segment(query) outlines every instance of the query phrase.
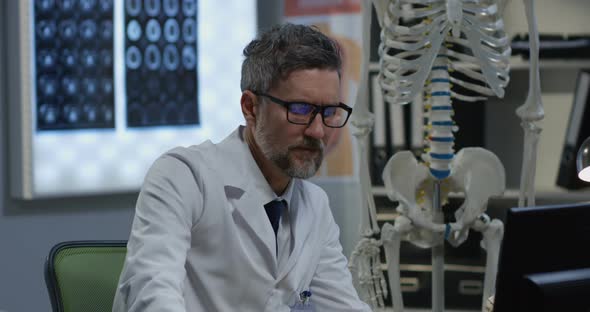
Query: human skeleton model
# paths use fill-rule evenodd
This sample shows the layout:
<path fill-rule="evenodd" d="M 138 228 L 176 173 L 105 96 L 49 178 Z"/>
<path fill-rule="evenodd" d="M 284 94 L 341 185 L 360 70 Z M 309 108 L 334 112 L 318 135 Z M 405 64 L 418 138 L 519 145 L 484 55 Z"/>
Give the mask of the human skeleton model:
<path fill-rule="evenodd" d="M 388 223 L 383 226 L 380 241 L 376 237 L 380 231 L 377 224 L 375 205 L 371 194 L 366 153 L 368 137 L 375 119 L 366 107 L 369 43 L 364 43 L 364 58 L 361 65 L 362 74 L 355 112 L 352 122 L 360 146 L 361 176 L 363 203 L 368 208 L 362 216 L 361 225 L 362 237 L 351 256 L 350 262 L 362 298 L 374 307 L 383 306 L 383 299 L 388 293 L 380 266 L 379 247 L 383 244 L 388 262 L 388 272 L 395 311 L 404 311 L 400 283 L 399 258 L 400 242 L 405 240 L 423 248 L 432 248 L 433 274 L 433 311 L 444 311 L 444 261 L 443 238 L 456 246 L 466 241 L 470 228 L 483 233 L 482 245 L 487 251 L 487 264 L 485 276 L 482 310 L 494 290 L 498 256 L 504 225 L 498 220 L 492 220 L 485 214 L 488 198 L 502 194 L 505 188 L 505 173 L 502 164 L 494 154 L 482 148 L 464 148 L 455 155 L 453 149 L 454 133 L 458 129 L 453 123 L 452 97 L 467 102 L 479 101 L 493 95 L 503 97 L 508 80 L 510 48 L 500 15 L 504 3 L 493 0 L 372 0 L 381 26 L 380 65 L 380 83 L 386 103 L 393 105 L 407 104 L 422 95 L 428 120 L 424 163 L 419 163 L 410 151 L 397 152 L 388 162 L 382 175 L 390 199 L 399 202 L 395 226 Z M 525 104 L 516 110 L 525 131 L 525 143 L 519 205 L 524 206 L 524 193 L 528 198 L 528 205 L 534 205 L 534 177 L 537 145 L 540 129 L 534 122 L 543 119 L 538 64 L 538 36 L 534 14 L 534 0 L 524 0 L 531 41 L 531 68 L 529 93 Z M 456 221 L 444 225 L 441 208 L 449 192 L 464 192 L 465 200 L 455 214 Z M 363 37 L 368 40 L 370 33 L 371 3 L 363 0 Z M 451 84 L 461 87 L 456 91 L 451 90 Z"/>

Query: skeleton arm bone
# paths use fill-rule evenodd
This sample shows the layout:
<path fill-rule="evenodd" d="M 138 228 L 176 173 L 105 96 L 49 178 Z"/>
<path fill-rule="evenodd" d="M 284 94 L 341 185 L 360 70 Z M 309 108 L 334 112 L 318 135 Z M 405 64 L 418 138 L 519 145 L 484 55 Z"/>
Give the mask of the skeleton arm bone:
<path fill-rule="evenodd" d="M 387 259 L 388 275 L 391 292 L 393 306 L 396 311 L 403 311 L 404 309 L 400 280 L 400 249 L 402 237 L 412 230 L 413 228 L 410 220 L 402 215 L 396 218 L 394 227 L 388 223 L 385 224 L 382 229 L 382 238 L 386 259 Z"/>
<path fill-rule="evenodd" d="M 375 281 L 372 275 L 374 264 L 379 262 L 379 248 L 374 248 L 378 241 L 369 237 L 380 230 L 377 225 L 375 204 L 370 187 L 369 167 L 366 152 L 368 141 L 368 136 L 374 126 L 374 116 L 367 108 L 368 92 L 368 76 L 369 46 L 366 42 L 363 46 L 363 57 L 361 63 L 361 75 L 354 113 L 351 121 L 353 133 L 359 145 L 360 161 L 359 165 L 361 185 L 361 235 L 364 236 L 355 247 L 351 255 L 349 265 L 351 272 L 355 273 L 359 293 L 362 299 L 373 306 L 382 304 L 381 294 L 387 293 L 386 288 L 382 291 L 375 290 L 382 284 L 375 285 Z M 369 39 L 371 16 L 371 4 L 367 1 L 363 1 L 363 37 L 365 41 Z"/>
<path fill-rule="evenodd" d="M 353 130 L 359 144 L 360 156 L 360 172 L 361 186 L 362 206 L 368 209 L 363 209 L 361 229 L 362 235 L 370 236 L 374 233 L 378 233 L 379 229 L 377 224 L 375 203 L 371 191 L 371 184 L 369 174 L 369 166 L 367 157 L 368 135 L 372 130 L 374 123 L 374 115 L 369 111 L 367 106 L 368 96 L 368 73 L 370 49 L 370 44 L 363 44 L 363 57 L 361 61 L 361 78 L 359 84 L 359 89 L 357 95 L 355 109 L 351 123 L 356 129 Z M 368 40 L 370 34 L 371 16 L 371 6 L 369 2 L 363 0 L 363 36 L 364 40 Z"/>
<path fill-rule="evenodd" d="M 384 306 L 383 299 L 388 293 L 382 272 L 380 268 L 380 250 L 381 242 L 374 239 L 365 237 L 360 240 L 355 247 L 353 252 L 350 257 L 349 268 L 353 276 L 360 298 L 365 302 L 369 304 L 374 308 Z"/>
<path fill-rule="evenodd" d="M 535 195 L 534 184 L 536 168 L 536 162 L 537 146 L 540 133 L 543 130 L 533 122 L 544 119 L 544 113 L 543 104 L 541 98 L 539 63 L 539 38 L 534 10 L 534 0 L 524 0 L 529 32 L 530 57 L 529 80 L 529 88 L 527 98 L 524 104 L 516 110 L 516 114 L 520 117 L 522 121 L 521 125 L 525 133 L 525 137 L 521 178 L 519 200 L 519 206 L 530 205 L 534 205 L 534 197 Z M 525 193 L 528 198 L 528 203 L 525 203 Z"/>
<path fill-rule="evenodd" d="M 525 7 L 528 25 L 529 34 L 530 56 L 529 79 L 529 90 L 525 104 L 519 107 L 516 112 L 521 119 L 525 121 L 538 121 L 544 119 L 544 112 L 541 97 L 539 65 L 539 39 L 536 18 L 534 11 L 534 0 L 523 0 Z"/>
<path fill-rule="evenodd" d="M 525 133 L 524 136 L 523 165 L 521 173 L 519 200 L 519 207 L 523 207 L 526 205 L 531 206 L 535 206 L 535 190 L 534 185 L 536 166 L 536 156 L 538 143 L 542 129 L 533 122 L 522 121 L 521 125 Z M 525 203 L 525 196 L 527 197 Z"/>

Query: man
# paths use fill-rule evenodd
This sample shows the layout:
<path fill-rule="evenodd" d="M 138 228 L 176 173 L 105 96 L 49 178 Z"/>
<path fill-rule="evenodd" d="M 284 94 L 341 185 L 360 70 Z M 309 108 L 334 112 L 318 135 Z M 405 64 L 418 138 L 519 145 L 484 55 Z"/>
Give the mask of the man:
<path fill-rule="evenodd" d="M 341 61 L 337 44 L 314 28 L 299 25 L 285 24 L 262 34 L 244 49 L 241 86 L 241 107 L 246 123 L 217 145 L 207 141 L 199 146 L 173 149 L 158 159 L 148 173 L 138 199 L 126 260 L 114 303 L 114 311 L 289 311 L 314 306 L 316 311 L 369 311 L 369 307 L 360 301 L 353 287 L 339 240 L 339 230 L 333 219 L 326 194 L 318 187 L 304 180 L 314 175 L 322 161 L 325 144 L 338 128 L 345 125 L 352 109 L 340 102 L 340 75 Z"/>

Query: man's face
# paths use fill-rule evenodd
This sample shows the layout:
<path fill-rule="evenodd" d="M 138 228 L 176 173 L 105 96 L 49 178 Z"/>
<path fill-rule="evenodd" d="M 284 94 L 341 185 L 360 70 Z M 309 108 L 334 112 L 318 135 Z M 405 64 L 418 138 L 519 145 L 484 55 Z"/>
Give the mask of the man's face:
<path fill-rule="evenodd" d="M 324 156 L 324 150 L 326 143 L 337 129 L 326 127 L 323 123 L 319 113 L 309 125 L 298 125 L 290 123 L 287 119 L 286 108 L 273 102 L 269 99 L 264 97 L 259 97 L 260 101 L 264 101 L 260 106 L 254 133 L 254 137 L 264 156 L 271 161 L 288 176 L 305 179 L 314 175 L 319 168 Z M 287 102 L 299 101 L 319 105 L 335 104 L 339 102 L 340 83 L 338 73 L 332 70 L 306 69 L 292 72 L 288 77 L 267 93 Z"/>

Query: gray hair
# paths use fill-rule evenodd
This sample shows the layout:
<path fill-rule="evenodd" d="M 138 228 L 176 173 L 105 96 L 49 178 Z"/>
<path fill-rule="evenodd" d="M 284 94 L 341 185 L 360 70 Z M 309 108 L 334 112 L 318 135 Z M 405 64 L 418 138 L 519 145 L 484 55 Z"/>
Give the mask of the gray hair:
<path fill-rule="evenodd" d="M 336 70 L 340 76 L 342 62 L 339 47 L 336 42 L 320 32 L 315 26 L 297 25 L 288 23 L 276 26 L 261 34 L 244 48 L 243 53 L 245 57 L 242 65 L 241 84 L 241 91 L 250 90 L 256 92 L 267 92 L 279 81 L 286 78 L 292 71 L 303 69 L 323 69 Z"/>

